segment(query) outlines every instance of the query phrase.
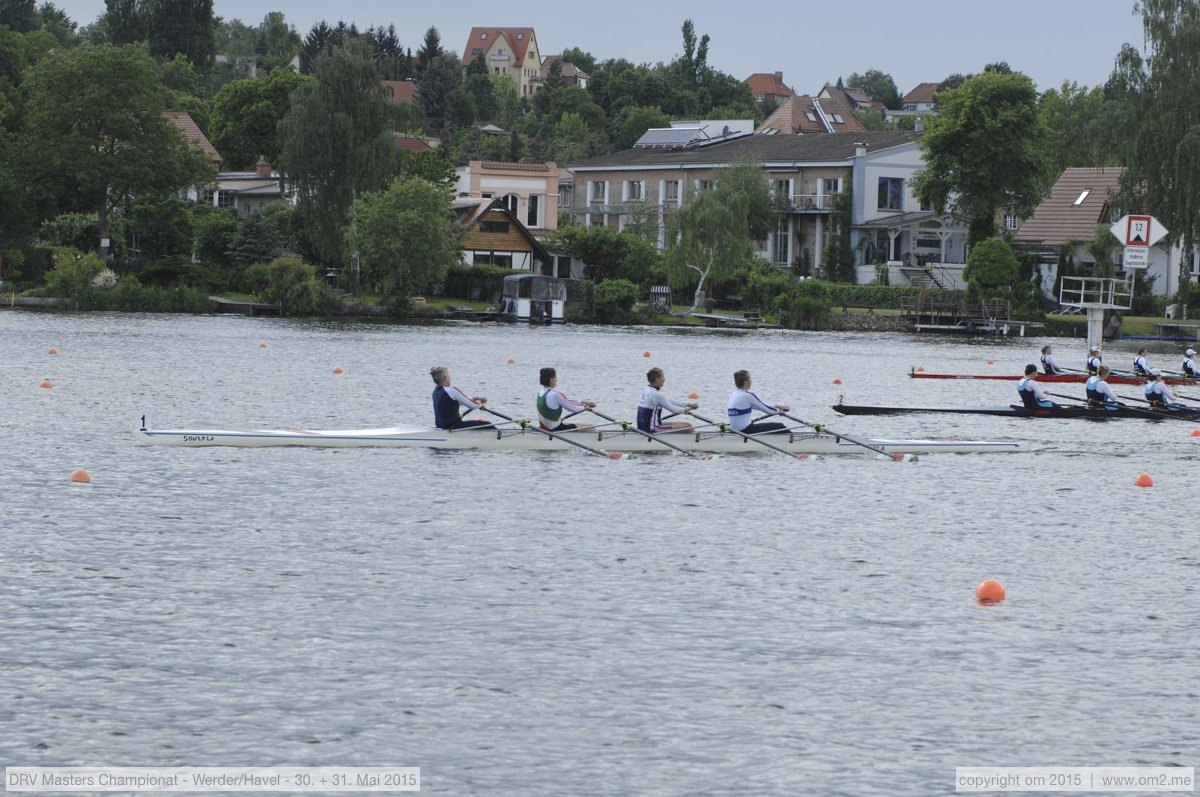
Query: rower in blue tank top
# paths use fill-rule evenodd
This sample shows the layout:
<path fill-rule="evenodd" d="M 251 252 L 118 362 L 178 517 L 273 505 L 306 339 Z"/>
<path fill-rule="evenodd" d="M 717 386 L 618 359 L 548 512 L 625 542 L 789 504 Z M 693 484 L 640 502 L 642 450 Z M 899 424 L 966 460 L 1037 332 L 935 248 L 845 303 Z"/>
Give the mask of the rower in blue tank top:
<path fill-rule="evenodd" d="M 1061 367 L 1057 365 L 1052 356 L 1052 346 L 1046 345 L 1041 350 L 1041 361 L 1044 374 L 1050 376 L 1059 375 L 1064 373 Z"/>
<path fill-rule="evenodd" d="M 451 379 L 448 369 L 442 365 L 431 368 L 430 374 L 436 386 L 432 396 L 435 418 L 435 427 L 447 430 L 467 428 L 478 426 L 492 426 L 490 422 L 483 420 L 462 420 L 460 408 L 473 409 L 481 409 L 488 399 L 484 396 L 468 396 L 461 390 L 451 385 Z"/>
<path fill-rule="evenodd" d="M 1115 410 L 1122 406 L 1109 385 L 1105 380 L 1110 373 L 1110 367 L 1101 365 L 1096 375 L 1089 378 L 1085 384 L 1089 408 Z"/>
<path fill-rule="evenodd" d="M 1156 409 L 1174 411 L 1184 409 L 1184 405 L 1180 404 L 1164 381 L 1162 373 L 1159 369 L 1151 369 L 1151 381 L 1145 386 L 1144 391 L 1147 400 L 1151 406 Z"/>
<path fill-rule="evenodd" d="M 1025 367 L 1024 376 L 1017 384 L 1017 389 L 1024 405 L 1031 409 L 1052 409 L 1056 407 L 1054 403 L 1045 397 L 1040 386 L 1036 380 L 1037 366 L 1030 364 Z"/>
<path fill-rule="evenodd" d="M 1154 369 L 1150 367 L 1146 358 L 1146 348 L 1140 348 L 1134 361 L 1133 372 L 1139 376 L 1149 377 Z"/>
<path fill-rule="evenodd" d="M 1193 359 L 1196 354 L 1195 349 L 1189 348 L 1185 352 L 1185 358 L 1182 363 L 1181 369 L 1184 375 L 1190 377 L 1200 377 L 1200 368 Z"/>
<path fill-rule="evenodd" d="M 1090 347 L 1089 354 L 1086 363 L 1086 370 L 1088 374 L 1093 375 L 1097 374 L 1101 365 L 1102 359 L 1099 347 L 1094 345 Z"/>

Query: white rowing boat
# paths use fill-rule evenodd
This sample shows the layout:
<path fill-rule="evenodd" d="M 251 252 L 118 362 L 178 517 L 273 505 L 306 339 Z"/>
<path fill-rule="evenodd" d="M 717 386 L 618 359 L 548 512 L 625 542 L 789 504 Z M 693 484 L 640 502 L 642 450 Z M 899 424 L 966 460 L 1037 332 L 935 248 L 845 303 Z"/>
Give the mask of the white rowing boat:
<path fill-rule="evenodd" d="M 536 451 L 578 450 L 567 441 L 609 452 L 670 452 L 669 447 L 636 432 L 619 430 L 598 430 L 557 433 L 563 440 L 555 439 L 533 429 L 511 428 L 468 429 L 453 431 L 413 426 L 398 426 L 386 428 L 354 430 L 169 430 L 137 429 L 133 433 L 140 442 L 155 445 L 192 447 L 215 446 L 392 447 Z M 870 439 L 863 442 L 893 454 L 962 453 L 1010 453 L 1029 451 L 1029 444 L 1021 441 L 982 440 L 908 440 Z M 700 430 L 687 433 L 670 433 L 657 436 L 686 451 L 721 453 L 764 453 L 772 449 L 733 433 Z M 764 440 L 791 453 L 817 455 L 870 453 L 858 443 L 848 441 L 833 434 L 789 432 L 762 436 Z"/>

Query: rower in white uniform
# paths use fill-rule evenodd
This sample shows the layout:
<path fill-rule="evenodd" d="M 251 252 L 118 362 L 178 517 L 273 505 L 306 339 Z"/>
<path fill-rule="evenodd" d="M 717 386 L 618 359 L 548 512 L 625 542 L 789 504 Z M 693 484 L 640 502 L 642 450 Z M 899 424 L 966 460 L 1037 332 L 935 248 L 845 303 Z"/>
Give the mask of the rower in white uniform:
<path fill-rule="evenodd" d="M 1101 366 L 1102 360 L 1101 354 L 1099 346 L 1090 346 L 1089 355 L 1086 362 L 1086 371 L 1091 375 L 1096 375 Z"/>
<path fill-rule="evenodd" d="M 1063 369 L 1056 363 L 1052 356 L 1052 348 L 1049 344 L 1041 348 L 1041 361 L 1043 368 L 1043 374 L 1050 376 L 1059 375 L 1064 373 Z"/>
<path fill-rule="evenodd" d="M 1177 410 L 1184 409 L 1184 405 L 1178 402 L 1164 380 L 1162 373 L 1159 369 L 1151 369 L 1151 381 L 1145 386 L 1144 391 L 1147 400 L 1153 408 L 1164 410 Z"/>
<path fill-rule="evenodd" d="M 1200 377 L 1200 366 L 1194 360 L 1196 353 L 1195 349 L 1189 348 L 1185 352 L 1185 357 L 1182 363 L 1181 369 L 1184 375 L 1190 377 Z"/>
<path fill-rule="evenodd" d="M 1052 409 L 1056 407 L 1055 403 L 1046 398 L 1039 384 L 1036 380 L 1037 372 L 1037 366 L 1029 363 L 1025 368 L 1024 377 L 1017 382 L 1017 389 L 1024 405 L 1031 409 Z"/>
<path fill-rule="evenodd" d="M 728 421 L 731 428 L 744 434 L 755 434 L 767 432 L 781 432 L 786 430 L 785 424 L 775 422 L 759 422 L 751 423 L 751 415 L 754 410 L 771 414 L 789 411 L 789 406 L 781 404 L 773 406 L 763 401 L 755 394 L 749 391 L 753 384 L 748 370 L 740 370 L 734 373 L 735 389 L 731 394 L 727 404 Z"/>
<path fill-rule="evenodd" d="M 663 422 L 662 413 L 664 409 L 671 413 L 685 414 L 699 407 L 698 403 L 686 403 L 669 398 L 661 391 L 665 381 L 665 374 L 661 368 L 653 367 L 646 374 L 648 383 L 642 390 L 637 409 L 637 429 L 653 433 L 692 429 L 692 425 L 686 421 L 677 421 Z"/>
<path fill-rule="evenodd" d="M 1144 377 L 1149 377 L 1155 369 L 1150 367 L 1146 358 L 1147 348 L 1140 348 L 1134 361 L 1134 365 L 1133 370 L 1136 375 Z"/>
<path fill-rule="evenodd" d="M 1089 408 L 1113 410 L 1123 406 L 1111 389 L 1106 380 L 1111 370 L 1108 366 L 1100 365 L 1096 375 L 1089 377 L 1085 384 L 1085 390 L 1087 394 Z"/>

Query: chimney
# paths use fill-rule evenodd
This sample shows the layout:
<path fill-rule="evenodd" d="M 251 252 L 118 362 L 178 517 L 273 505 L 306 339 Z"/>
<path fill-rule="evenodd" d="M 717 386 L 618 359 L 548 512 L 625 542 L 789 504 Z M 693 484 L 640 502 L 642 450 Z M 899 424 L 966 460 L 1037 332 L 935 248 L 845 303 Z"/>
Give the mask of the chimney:
<path fill-rule="evenodd" d="M 867 153 L 867 146 L 865 142 L 854 142 L 855 148 L 855 157 L 859 158 L 864 157 Z"/>
<path fill-rule="evenodd" d="M 777 82 L 782 83 L 783 81 L 783 71 L 775 71 L 774 75 Z"/>
<path fill-rule="evenodd" d="M 271 177 L 272 168 L 270 163 L 266 161 L 264 157 L 261 155 L 256 165 L 256 176 L 260 178 L 267 178 Z"/>

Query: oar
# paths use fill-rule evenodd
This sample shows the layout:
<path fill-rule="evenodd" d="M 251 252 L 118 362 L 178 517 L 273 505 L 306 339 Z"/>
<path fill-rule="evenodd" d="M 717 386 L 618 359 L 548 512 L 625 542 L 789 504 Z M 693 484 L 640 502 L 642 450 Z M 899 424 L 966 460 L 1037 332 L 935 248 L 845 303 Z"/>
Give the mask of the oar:
<path fill-rule="evenodd" d="M 684 449 L 657 436 L 651 433 L 647 432 L 628 422 L 621 422 L 591 408 L 591 413 L 611 423 L 620 425 L 623 430 L 635 432 L 647 438 L 658 442 L 676 451 L 695 459 L 706 460 L 712 459 L 712 455 L 708 454 L 701 454 Z"/>
<path fill-rule="evenodd" d="M 1185 420 L 1195 420 L 1195 409 L 1181 404 L 1175 404 L 1175 410 L 1161 408 L 1152 406 L 1148 411 L 1160 414 L 1164 417 L 1173 417 Z M 1152 404 L 1148 400 L 1131 396 L 1119 395 L 1120 398 L 1147 404 Z M 1187 418 L 1181 418 L 1179 412 L 1187 412 Z"/>
<path fill-rule="evenodd" d="M 550 437 L 577 447 L 594 455 L 610 459 L 622 459 L 623 455 L 619 453 L 611 453 L 600 449 L 594 448 L 562 436 L 563 435 L 536 426 L 527 421 L 517 421 L 511 417 L 483 406 L 484 410 L 505 420 L 519 424 L 522 429 L 531 429 Z"/>
<path fill-rule="evenodd" d="M 1181 420 L 1187 420 L 1167 413 L 1159 412 L 1154 410 L 1131 407 L 1123 404 L 1118 404 L 1120 408 L 1126 411 L 1137 413 L 1154 418 L 1169 418 L 1174 417 Z M 1069 400 L 1086 404 L 1091 409 L 1103 410 L 1105 407 L 1093 407 L 1088 399 L 1080 399 L 1076 397 L 1062 394 L 1052 393 L 1048 393 L 1048 395 L 1064 398 Z"/>
<path fill-rule="evenodd" d="M 729 428 L 727 424 L 720 424 L 707 418 L 692 412 L 692 416 L 709 425 L 716 425 L 723 431 L 728 431 L 739 436 L 748 441 L 756 442 L 766 447 L 794 458 L 802 460 L 807 459 L 807 455 L 794 453 L 774 444 L 762 439 L 755 435 L 748 435 L 738 431 Z"/>
<path fill-rule="evenodd" d="M 786 412 L 779 412 L 781 416 L 813 429 L 819 433 L 823 432 L 852 443 L 896 461 L 905 461 L 910 455 L 889 452 L 879 447 L 854 439 L 833 431 L 822 425 L 810 423 Z"/>

